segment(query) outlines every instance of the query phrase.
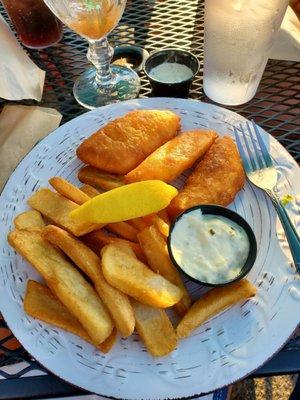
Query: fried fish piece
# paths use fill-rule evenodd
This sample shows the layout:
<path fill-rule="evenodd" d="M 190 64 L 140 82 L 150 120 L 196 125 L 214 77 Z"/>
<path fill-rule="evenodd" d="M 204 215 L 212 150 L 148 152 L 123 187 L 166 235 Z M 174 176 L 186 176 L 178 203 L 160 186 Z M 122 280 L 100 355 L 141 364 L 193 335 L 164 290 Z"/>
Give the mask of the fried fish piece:
<path fill-rule="evenodd" d="M 196 168 L 188 178 L 183 189 L 171 202 L 168 208 L 169 214 L 173 217 L 193 206 L 200 204 L 214 204 L 226 206 L 232 202 L 240 189 L 244 186 L 245 180 L 245 175 L 240 157 L 234 141 L 228 135 L 217 139 L 207 152 Z"/>
<path fill-rule="evenodd" d="M 191 167 L 199 158 L 203 156 L 213 143 L 217 137 L 217 133 L 213 131 L 198 130 L 194 130 L 183 133 L 169 141 L 157 149 L 151 154 L 140 164 L 133 170 L 128 173 L 125 177 L 125 182 L 131 183 L 132 182 L 155 179 L 169 182 L 173 180 L 185 170 Z"/>
<path fill-rule="evenodd" d="M 156 149 L 176 135 L 180 127 L 180 117 L 173 112 L 168 110 L 135 110 L 125 115 L 110 122 L 87 139 L 77 148 L 77 155 L 80 160 L 95 167 L 114 174 L 126 174 L 138 165 L 150 154 Z"/>

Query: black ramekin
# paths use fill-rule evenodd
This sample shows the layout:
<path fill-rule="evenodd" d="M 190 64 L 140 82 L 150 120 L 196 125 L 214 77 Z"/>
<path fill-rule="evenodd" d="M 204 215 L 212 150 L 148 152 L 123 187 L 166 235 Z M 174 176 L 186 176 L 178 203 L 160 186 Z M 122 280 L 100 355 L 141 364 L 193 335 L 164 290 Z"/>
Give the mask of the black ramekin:
<path fill-rule="evenodd" d="M 184 50 L 172 48 L 152 52 L 145 62 L 144 71 L 149 80 L 152 87 L 152 95 L 156 96 L 169 97 L 179 97 L 183 98 L 188 96 L 191 84 L 196 74 L 198 73 L 200 65 L 198 60 L 191 52 Z M 192 77 L 186 80 L 179 82 L 173 83 L 169 83 L 162 81 L 156 79 L 151 76 L 151 69 L 165 62 L 177 63 L 185 65 L 191 69 L 193 73 Z"/>
<path fill-rule="evenodd" d="M 170 228 L 170 232 L 167 241 L 167 245 L 169 254 L 171 259 L 175 266 L 193 281 L 205 286 L 215 287 L 224 286 L 240 280 L 247 275 L 253 266 L 256 259 L 257 251 L 257 244 L 255 236 L 253 231 L 249 224 L 237 213 L 227 208 L 221 206 L 215 205 L 199 205 L 190 208 L 186 210 L 178 216 L 176 218 L 172 223 Z M 189 275 L 176 261 L 173 255 L 171 245 L 172 232 L 175 226 L 182 216 L 196 209 L 200 209 L 204 215 L 206 214 L 223 216 L 236 223 L 244 229 L 248 237 L 250 246 L 248 256 L 240 272 L 236 277 L 231 280 L 220 283 L 213 283 L 199 280 Z"/>

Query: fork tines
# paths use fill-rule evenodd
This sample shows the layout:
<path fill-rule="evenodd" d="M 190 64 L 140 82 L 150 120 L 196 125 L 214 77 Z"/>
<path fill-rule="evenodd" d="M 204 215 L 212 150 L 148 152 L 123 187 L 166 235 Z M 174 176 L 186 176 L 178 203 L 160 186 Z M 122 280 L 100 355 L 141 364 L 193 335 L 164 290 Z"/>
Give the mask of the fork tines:
<path fill-rule="evenodd" d="M 241 124 L 239 126 L 239 130 L 236 126 L 233 127 L 236 141 L 238 148 L 240 154 L 243 161 L 246 172 L 251 172 L 268 167 L 271 167 L 273 164 L 270 155 L 264 142 L 261 136 L 258 126 L 257 126 L 252 119 L 251 124 L 248 122 L 246 122 L 245 127 Z"/>

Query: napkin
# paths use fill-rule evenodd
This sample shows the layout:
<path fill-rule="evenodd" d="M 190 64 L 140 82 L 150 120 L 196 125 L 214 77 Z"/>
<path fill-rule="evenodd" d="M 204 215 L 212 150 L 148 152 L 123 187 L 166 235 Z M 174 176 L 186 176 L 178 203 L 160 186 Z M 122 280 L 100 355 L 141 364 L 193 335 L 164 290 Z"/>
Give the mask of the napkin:
<path fill-rule="evenodd" d="M 286 13 L 279 31 L 275 42 L 271 50 L 269 58 L 274 59 L 281 60 L 296 61 L 300 62 L 300 22 L 297 16 L 291 7 L 289 6 Z"/>
<path fill-rule="evenodd" d="M 59 112 L 53 109 L 34 106 L 6 105 L 0 115 L 0 192 L 13 170 L 21 160 L 34 146 L 37 142 L 59 126 L 62 116 Z"/>
<path fill-rule="evenodd" d="M 17 40 L 15 36 L 1 15 L 0 16 L 0 77 L 0 97 L 10 100 L 33 99 L 40 101 L 42 97 L 45 76 L 45 72 L 36 66 L 30 59 Z"/>

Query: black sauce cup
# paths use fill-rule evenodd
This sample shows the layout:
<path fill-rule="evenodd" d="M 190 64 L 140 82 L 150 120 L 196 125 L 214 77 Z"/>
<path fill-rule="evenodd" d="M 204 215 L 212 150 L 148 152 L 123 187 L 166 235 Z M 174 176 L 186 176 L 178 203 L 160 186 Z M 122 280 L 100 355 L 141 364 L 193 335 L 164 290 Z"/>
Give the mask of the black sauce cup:
<path fill-rule="evenodd" d="M 196 74 L 198 73 L 200 65 L 198 60 L 191 52 L 179 49 L 168 48 L 151 53 L 145 63 L 144 71 L 149 80 L 152 87 L 152 93 L 154 96 L 171 97 L 180 97 L 182 98 L 187 97 L 193 80 Z M 183 64 L 191 69 L 193 74 L 190 78 L 179 82 L 169 83 L 156 79 L 151 76 L 151 69 L 165 62 Z"/>
<path fill-rule="evenodd" d="M 139 46 L 133 45 L 129 45 L 125 44 L 127 45 L 120 45 L 115 47 L 114 50 L 114 54 L 112 60 L 112 62 L 116 61 L 123 58 L 124 59 L 130 64 L 132 69 L 138 73 L 144 68 L 145 62 L 149 55 L 148 51 L 147 51 L 143 48 Z"/>
<path fill-rule="evenodd" d="M 176 218 L 172 223 L 170 228 L 170 232 L 167 241 L 167 245 L 169 254 L 172 261 L 177 268 L 181 271 L 189 278 L 193 281 L 202 285 L 212 287 L 218 287 L 228 285 L 240 280 L 247 275 L 253 266 L 256 259 L 257 251 L 257 244 L 255 236 L 253 231 L 249 224 L 237 213 L 227 208 L 216 205 L 197 205 L 199 206 L 192 207 L 186 210 L 178 216 Z M 174 256 L 173 255 L 171 243 L 172 239 L 172 233 L 175 226 L 182 217 L 188 213 L 195 210 L 201 209 L 203 215 L 207 214 L 225 217 L 234 222 L 244 229 L 246 233 L 249 240 L 249 251 L 248 256 L 238 275 L 232 279 L 221 283 L 215 283 L 204 281 L 199 280 L 191 276 L 186 272 L 182 266 L 178 264 Z"/>

